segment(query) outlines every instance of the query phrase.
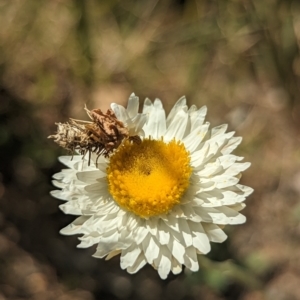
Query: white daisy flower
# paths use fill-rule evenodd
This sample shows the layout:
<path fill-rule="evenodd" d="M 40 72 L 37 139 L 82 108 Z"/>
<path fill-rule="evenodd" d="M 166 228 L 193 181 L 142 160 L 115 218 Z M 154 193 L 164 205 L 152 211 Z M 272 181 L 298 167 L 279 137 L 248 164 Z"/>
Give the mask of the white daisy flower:
<path fill-rule="evenodd" d="M 80 216 L 60 232 L 65 235 L 82 234 L 78 247 L 85 248 L 97 244 L 96 257 L 109 259 L 120 253 L 121 268 L 131 273 L 135 273 L 148 263 L 157 269 L 160 277 L 166 279 L 171 270 L 174 274 L 181 273 L 183 265 L 194 272 L 198 270 L 197 254 L 206 254 L 211 250 L 210 242 L 223 242 L 227 237 L 222 228 L 228 224 L 240 224 L 245 222 L 245 217 L 238 212 L 245 207 L 244 201 L 248 195 L 252 193 L 252 188 L 238 184 L 242 172 L 249 167 L 251 163 L 240 163 L 243 158 L 230 154 L 241 142 L 241 137 L 233 137 L 234 132 L 226 133 L 227 125 L 222 125 L 209 130 L 209 123 L 204 121 L 207 110 L 205 106 L 199 109 L 193 105 L 188 109 L 184 96 L 175 104 L 167 118 L 161 102 L 158 98 L 153 103 L 147 98 L 144 103 L 142 114 L 138 113 L 140 100 L 133 93 L 129 99 L 127 108 L 112 103 L 111 107 L 117 118 L 128 130 L 130 136 L 138 135 L 142 138 L 137 142 L 125 138 L 118 148 L 113 151 L 111 155 L 104 157 L 93 153 L 90 160 L 80 155 L 60 157 L 60 161 L 69 168 L 55 175 L 54 185 L 60 189 L 52 192 L 52 196 L 67 201 L 59 207 L 64 213 Z"/>

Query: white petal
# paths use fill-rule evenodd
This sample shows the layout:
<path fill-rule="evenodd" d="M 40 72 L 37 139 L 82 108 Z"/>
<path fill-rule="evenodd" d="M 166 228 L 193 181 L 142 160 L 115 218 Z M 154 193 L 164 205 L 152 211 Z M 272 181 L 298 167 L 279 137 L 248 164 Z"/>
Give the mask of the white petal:
<path fill-rule="evenodd" d="M 223 147 L 221 151 L 223 155 L 229 154 L 241 143 L 242 139 L 241 137 L 233 137 L 235 138 L 231 138 L 227 144 Z"/>
<path fill-rule="evenodd" d="M 226 240 L 227 238 L 227 236 L 221 228 L 217 225 L 209 223 L 203 223 L 202 225 L 210 241 L 218 243 L 220 243 Z"/>
<path fill-rule="evenodd" d="M 105 181 L 99 181 L 99 182 L 85 186 L 84 190 L 90 193 L 98 193 L 96 194 L 101 195 L 105 189 L 106 191 L 107 189 L 107 182 Z"/>
<path fill-rule="evenodd" d="M 146 115 L 150 113 L 151 112 L 153 108 L 153 104 L 149 98 L 146 98 L 144 102 L 143 109 L 143 114 L 147 114 Z"/>
<path fill-rule="evenodd" d="M 179 226 L 181 234 L 182 234 L 183 239 L 186 246 L 187 247 L 191 246 L 193 242 L 191 230 L 190 231 L 189 224 L 190 222 L 185 221 L 187 220 L 182 219 L 178 219 Z"/>
<path fill-rule="evenodd" d="M 128 100 L 127 111 L 130 118 L 131 118 L 135 117 L 138 113 L 139 105 L 139 97 L 138 97 L 134 95 L 136 94 L 132 93 L 129 98 Z"/>
<path fill-rule="evenodd" d="M 100 178 L 104 177 L 105 175 L 104 173 L 99 170 L 94 170 L 96 171 L 90 171 L 78 172 L 76 173 L 77 177 L 77 179 L 85 183 L 91 183 L 95 182 Z"/>
<path fill-rule="evenodd" d="M 75 163 L 82 160 L 82 156 L 78 155 L 73 155 L 75 156 L 60 156 L 58 159 L 59 161 L 68 167 L 71 168 L 73 167 Z"/>
<path fill-rule="evenodd" d="M 202 192 L 196 195 L 196 196 L 193 200 L 192 206 L 212 207 L 218 207 L 226 205 L 233 205 L 237 203 L 239 203 L 245 200 L 245 197 L 230 191 L 214 189 L 214 190 L 206 192 Z"/>
<path fill-rule="evenodd" d="M 186 267 L 190 269 L 190 270 L 195 272 L 199 270 L 199 266 L 196 253 L 195 248 L 191 247 L 187 247 L 186 250 L 184 257 L 184 263 L 186 266 Z"/>
<path fill-rule="evenodd" d="M 182 272 L 182 265 L 174 258 L 176 257 L 172 257 L 171 264 L 172 264 L 171 269 L 172 273 L 175 275 L 176 275 Z"/>
<path fill-rule="evenodd" d="M 62 200 L 68 200 L 68 199 L 70 192 L 68 191 L 54 190 L 50 192 L 51 195 L 56 198 Z"/>
<path fill-rule="evenodd" d="M 171 269 L 171 254 L 169 250 L 168 250 L 166 246 L 162 246 L 160 250 L 160 254 L 159 254 L 158 258 L 155 259 L 153 263 L 155 268 L 157 268 L 159 275 L 162 279 L 166 279 Z"/>
<path fill-rule="evenodd" d="M 173 230 L 177 232 L 180 232 L 179 225 L 177 220 L 178 219 L 172 216 L 173 215 L 168 215 L 167 220 L 164 220 L 167 226 L 171 228 Z"/>
<path fill-rule="evenodd" d="M 53 175 L 53 178 L 60 181 L 65 182 L 69 182 L 73 180 L 75 171 L 72 169 L 63 169 L 62 171 Z"/>
<path fill-rule="evenodd" d="M 208 121 L 206 124 L 201 126 L 200 128 L 196 128 L 195 130 L 191 131 L 191 133 L 184 138 L 183 141 L 184 144 L 187 149 L 188 150 L 192 153 L 194 152 L 204 138 L 207 132 L 208 132 L 209 125 Z"/>
<path fill-rule="evenodd" d="M 152 108 L 148 110 L 148 113 L 149 117 L 148 122 L 144 128 L 146 136 L 150 136 L 155 139 L 160 139 L 165 134 L 166 130 L 166 120 L 165 111 L 163 108 L 161 101 L 158 99 L 156 99 L 153 106 L 150 107 Z M 147 111 L 146 107 L 145 110 Z"/>
<path fill-rule="evenodd" d="M 125 124 L 128 125 L 128 122 L 130 119 L 126 109 L 122 106 L 115 103 L 112 103 L 111 106 L 111 108 L 114 112 L 117 118 Z"/>
<path fill-rule="evenodd" d="M 80 206 L 76 203 L 71 203 L 76 201 L 69 201 L 64 204 L 59 206 L 60 209 L 66 214 L 76 215 L 80 215 L 82 212 L 82 210 Z"/>
<path fill-rule="evenodd" d="M 142 243 L 148 234 L 148 229 L 145 227 L 140 225 L 134 232 L 134 235 L 137 246 L 138 245 Z"/>
<path fill-rule="evenodd" d="M 168 213 L 177 219 L 180 218 L 185 218 L 184 212 L 183 211 L 181 207 L 183 206 L 180 205 L 176 205 L 176 206 L 172 208 L 172 210 Z"/>
<path fill-rule="evenodd" d="M 197 249 L 198 249 L 200 253 L 204 254 L 208 253 L 211 249 L 211 248 L 208 237 L 201 223 L 189 222 L 189 226 L 193 236 L 193 246 Z"/>
<path fill-rule="evenodd" d="M 192 104 L 188 110 L 188 112 L 190 116 L 190 118 L 192 114 L 197 111 L 197 106 L 193 104 L 193 106 Z"/>
<path fill-rule="evenodd" d="M 79 161 L 75 162 L 74 166 L 73 164 L 73 169 L 77 170 L 78 171 L 92 170 L 96 170 L 96 168 L 92 160 L 90 162 L 90 167 L 88 161 L 87 162 L 86 158 L 83 158 Z"/>
<path fill-rule="evenodd" d="M 235 186 L 233 186 L 226 189 L 229 190 L 241 195 L 244 195 L 246 197 L 250 195 L 254 190 L 250 187 L 238 184 Z"/>
<path fill-rule="evenodd" d="M 140 253 L 140 254 L 136 260 L 133 266 L 127 268 L 128 273 L 133 274 L 140 270 L 147 262 L 144 255 L 142 254 L 144 253 Z"/>
<path fill-rule="evenodd" d="M 92 256 L 96 258 L 103 258 L 109 254 L 110 252 L 111 251 L 107 249 L 103 249 L 99 247 L 96 251 Z"/>
<path fill-rule="evenodd" d="M 239 213 L 235 210 L 234 210 L 229 207 L 224 206 L 216 208 L 225 215 L 227 216 L 228 220 L 228 224 L 241 224 L 245 223 L 246 219 L 247 218 L 243 215 Z"/>
<path fill-rule="evenodd" d="M 95 254 L 93 254 L 93 256 L 98 258 L 102 258 L 109 254 L 111 252 L 117 250 L 125 249 L 129 247 L 128 243 L 120 241 L 118 241 L 118 237 L 116 232 L 114 235 L 109 238 L 106 238 L 100 241 L 97 247 Z"/>
<path fill-rule="evenodd" d="M 237 160 L 241 160 L 243 158 L 230 154 L 226 155 L 225 155 L 218 157 L 217 161 L 222 165 L 223 169 L 227 169 L 234 164 Z"/>
<path fill-rule="evenodd" d="M 231 205 L 228 207 L 236 211 L 240 211 L 246 207 L 246 204 L 244 203 L 235 203 L 237 204 Z"/>
<path fill-rule="evenodd" d="M 212 157 L 214 157 L 217 152 L 218 152 L 219 148 L 218 144 L 214 142 L 209 142 L 207 141 L 201 149 L 192 153 L 191 158 L 191 163 L 195 170 L 199 170 L 199 169 L 203 168 L 204 163 L 208 162 Z"/>
<path fill-rule="evenodd" d="M 200 216 L 197 214 L 196 214 L 191 205 L 182 205 L 181 208 L 188 220 L 195 222 L 200 222 L 201 220 Z"/>
<path fill-rule="evenodd" d="M 142 244 L 145 257 L 146 257 L 148 263 L 152 264 L 153 260 L 157 258 L 159 254 L 159 246 L 156 240 L 156 239 L 151 236 L 150 237 L 148 236 L 149 237 L 145 239 Z"/>
<path fill-rule="evenodd" d="M 198 172 L 197 173 L 198 176 L 203 177 L 211 177 L 216 174 L 224 170 L 223 169 L 223 168 L 218 161 L 217 161 L 213 163 L 209 163 L 205 165 L 203 169 Z"/>
<path fill-rule="evenodd" d="M 63 188 L 67 185 L 65 183 L 61 182 L 62 181 L 53 180 L 52 183 L 55 187 L 62 188 Z"/>
<path fill-rule="evenodd" d="M 183 96 L 177 101 L 171 110 L 167 118 L 167 126 L 168 128 L 170 124 L 175 116 L 177 115 L 178 111 L 182 110 L 183 109 L 187 111 L 186 100 L 185 96 Z"/>
<path fill-rule="evenodd" d="M 236 176 L 236 175 L 250 167 L 251 163 L 247 162 L 245 163 L 236 163 L 229 167 L 224 173 L 224 174 L 232 176 Z"/>
<path fill-rule="evenodd" d="M 218 189 L 224 188 L 235 185 L 237 184 L 239 180 L 238 178 L 229 176 L 224 174 L 225 175 L 221 175 L 213 177 L 212 179 L 216 184 L 216 188 L 220 188 Z"/>
<path fill-rule="evenodd" d="M 226 132 L 228 125 L 226 124 L 225 124 L 212 128 L 211 133 L 211 138 L 216 137 L 218 135 L 224 134 Z"/>
<path fill-rule="evenodd" d="M 64 228 L 60 230 L 60 233 L 64 235 L 71 235 L 80 233 L 84 233 L 82 231 L 82 225 L 91 217 L 89 216 L 81 216 L 78 218 L 70 224 Z"/>
<path fill-rule="evenodd" d="M 182 140 L 183 137 L 185 133 L 187 124 L 188 122 L 188 115 L 186 111 L 181 110 L 177 112 L 177 113 L 173 118 L 171 123 L 170 124 L 167 128 L 166 132 L 164 136 L 164 141 L 168 142 L 175 138 L 178 140 Z"/>
<path fill-rule="evenodd" d="M 168 248 L 179 263 L 183 264 L 184 263 L 184 259 L 183 259 L 185 251 L 185 247 L 179 242 L 175 239 L 171 239 L 173 240 L 167 245 Z"/>
<path fill-rule="evenodd" d="M 160 220 L 158 226 L 158 236 L 159 242 L 161 245 L 165 245 L 169 243 L 170 239 L 170 232 L 168 228 L 162 220 Z"/>
<path fill-rule="evenodd" d="M 229 221 L 225 214 L 214 208 L 204 207 L 194 207 L 195 212 L 200 216 L 203 222 L 219 224 L 223 224 L 224 225 L 229 223 Z"/>
<path fill-rule="evenodd" d="M 136 245 L 133 245 L 128 248 L 122 251 L 120 259 L 120 264 L 122 269 L 125 269 L 129 267 L 133 266 L 138 257 L 141 252 L 141 250 L 140 248 L 135 246 Z"/>
<path fill-rule="evenodd" d="M 133 118 L 132 122 L 134 123 L 134 127 L 133 125 L 131 129 L 130 127 L 129 134 L 133 136 L 134 135 L 144 136 L 144 133 L 143 128 L 145 125 L 147 121 L 147 115 L 141 114 L 140 114 Z"/>
<path fill-rule="evenodd" d="M 115 250 L 111 252 L 106 256 L 105 260 L 108 260 L 120 254 L 121 252 L 121 250 Z"/>
<path fill-rule="evenodd" d="M 77 248 L 87 248 L 92 246 L 93 245 L 98 243 L 101 237 L 100 237 L 99 233 L 95 232 L 92 232 L 92 233 L 85 235 L 79 238 L 80 242 L 81 240 L 80 244 L 77 245 Z"/>
<path fill-rule="evenodd" d="M 203 124 L 207 111 L 207 107 L 205 105 L 198 110 L 190 113 L 191 127 L 191 131 L 193 131 L 198 128 Z"/>
<path fill-rule="evenodd" d="M 146 221 L 146 226 L 148 230 L 151 234 L 151 235 L 156 236 L 158 227 L 157 228 L 158 222 L 158 218 L 154 218 L 156 217 L 152 218 L 151 218 Z"/>

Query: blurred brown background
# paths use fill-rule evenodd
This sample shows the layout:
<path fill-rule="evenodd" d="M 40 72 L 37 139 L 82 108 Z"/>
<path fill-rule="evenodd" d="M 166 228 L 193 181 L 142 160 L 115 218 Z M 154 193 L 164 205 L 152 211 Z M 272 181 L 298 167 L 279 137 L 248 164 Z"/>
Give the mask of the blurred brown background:
<path fill-rule="evenodd" d="M 300 71 L 300 3 L 295 0 L 204 0 L 124 1 L 70 0 L 10 1 L 0 0 L 0 261 L 0 299 L 70 300 L 115 299 L 186 299 L 216 300 L 227 299 L 258 300 L 264 299 L 287 300 L 300 299 L 300 141 L 299 135 L 300 117 L 299 87 Z M 66 153 L 46 137 L 56 130 L 54 123 L 69 118 L 86 118 L 83 106 L 107 108 L 110 102 L 126 103 L 127 98 L 133 91 L 141 98 L 161 98 L 168 111 L 179 96 L 186 95 L 190 104 L 208 105 L 208 120 L 213 126 L 225 123 L 243 137 L 243 144 L 234 152 L 253 164 L 245 173 L 241 182 L 254 188 L 256 192 L 248 198 L 244 212 L 248 219 L 245 225 L 225 228 L 230 237 L 223 245 L 214 244 L 211 253 L 206 257 L 199 257 L 201 270 L 194 274 L 187 272 L 162 281 L 151 267 L 146 267 L 133 276 L 120 269 L 118 257 L 106 262 L 91 257 L 94 249 L 76 249 L 77 237 L 59 236 L 59 229 L 71 222 L 75 217 L 64 215 L 58 208 L 60 201 L 50 197 L 51 176 L 62 168 L 56 157 Z"/>

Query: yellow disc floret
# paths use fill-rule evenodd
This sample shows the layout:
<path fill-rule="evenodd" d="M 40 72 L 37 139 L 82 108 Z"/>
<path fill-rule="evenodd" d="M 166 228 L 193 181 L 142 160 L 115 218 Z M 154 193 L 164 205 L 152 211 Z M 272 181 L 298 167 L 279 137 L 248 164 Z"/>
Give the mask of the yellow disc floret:
<path fill-rule="evenodd" d="M 134 213 L 139 216 L 145 218 L 162 214 L 169 212 L 175 205 L 180 203 L 181 198 L 183 194 L 189 186 L 189 181 L 192 170 L 190 164 L 190 158 L 189 153 L 181 142 L 173 140 L 167 144 L 162 140 L 157 140 L 145 139 L 140 143 L 135 143 L 128 140 L 125 140 L 115 153 L 111 156 L 107 171 L 108 184 L 110 193 L 116 202 L 123 208 Z"/>

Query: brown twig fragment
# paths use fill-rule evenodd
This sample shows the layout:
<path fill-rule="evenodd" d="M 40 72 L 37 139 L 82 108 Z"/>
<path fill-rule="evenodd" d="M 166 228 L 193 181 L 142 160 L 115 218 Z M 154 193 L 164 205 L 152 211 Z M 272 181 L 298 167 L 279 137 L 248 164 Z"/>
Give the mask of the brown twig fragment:
<path fill-rule="evenodd" d="M 90 162 L 90 157 L 92 152 L 98 154 L 98 158 L 101 155 L 108 157 L 114 150 L 118 148 L 124 139 L 129 139 L 133 141 L 141 140 L 138 136 L 130 137 L 129 132 L 123 123 L 119 120 L 111 109 L 107 110 L 107 113 L 103 113 L 100 109 L 89 110 L 85 108 L 89 117 L 90 117 L 92 121 L 85 121 L 72 119 L 68 122 L 64 123 L 57 123 L 57 133 L 48 137 L 53 138 L 55 142 L 64 148 L 74 153 L 77 149 L 82 156 L 89 152 L 89 164 Z"/>

